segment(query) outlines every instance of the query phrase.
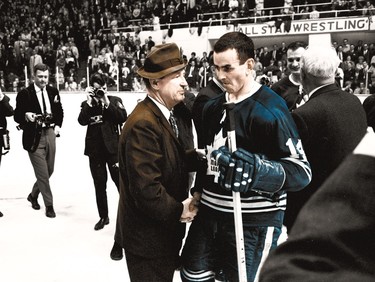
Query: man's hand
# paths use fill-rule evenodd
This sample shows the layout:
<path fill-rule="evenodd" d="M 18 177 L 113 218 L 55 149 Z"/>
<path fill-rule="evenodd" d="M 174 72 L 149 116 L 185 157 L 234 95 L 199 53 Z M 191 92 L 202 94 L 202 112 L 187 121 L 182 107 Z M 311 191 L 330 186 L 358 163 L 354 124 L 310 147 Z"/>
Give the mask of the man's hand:
<path fill-rule="evenodd" d="M 60 137 L 60 130 L 61 130 L 60 126 L 56 125 L 54 128 L 54 132 L 56 136 L 56 137 Z"/>
<path fill-rule="evenodd" d="M 26 112 L 25 115 L 25 120 L 28 122 L 35 122 L 35 118 L 36 114 L 31 112 Z"/>
<path fill-rule="evenodd" d="M 104 92 L 105 93 L 102 98 L 98 99 L 101 100 L 102 103 L 105 108 L 108 108 L 110 103 L 109 99 L 107 95 L 107 91 L 102 89 Z"/>
<path fill-rule="evenodd" d="M 94 92 L 94 88 L 90 86 L 91 87 L 87 87 L 85 90 L 86 94 L 87 93 L 86 97 L 87 95 L 87 103 L 91 108 L 92 106 L 93 99 L 97 100 L 96 101 L 98 100 L 94 98 Z"/>
<path fill-rule="evenodd" d="M 199 208 L 200 201 L 201 195 L 201 193 L 199 192 L 194 192 L 193 198 L 189 206 L 189 210 L 191 211 L 195 211 L 194 210 Z"/>
<path fill-rule="evenodd" d="M 180 222 L 184 223 L 192 221 L 196 215 L 198 211 L 198 207 L 195 207 L 195 209 L 193 203 L 192 205 L 193 198 L 187 198 L 182 202 L 183 206 L 183 211 L 180 218 Z M 191 205 L 193 208 L 193 210 L 191 212 L 190 209 Z"/>

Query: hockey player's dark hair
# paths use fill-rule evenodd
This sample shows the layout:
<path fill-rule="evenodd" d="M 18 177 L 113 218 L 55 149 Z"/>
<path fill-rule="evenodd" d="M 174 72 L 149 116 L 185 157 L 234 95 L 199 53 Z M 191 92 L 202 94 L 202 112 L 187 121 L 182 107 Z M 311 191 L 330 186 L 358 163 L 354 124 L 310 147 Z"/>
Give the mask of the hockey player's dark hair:
<path fill-rule="evenodd" d="M 239 60 L 241 64 L 245 63 L 248 58 L 254 58 L 255 53 L 254 48 L 254 44 L 251 38 L 243 33 L 239 32 L 229 32 L 220 37 L 218 41 L 215 44 L 213 49 L 215 53 L 220 53 L 225 51 L 229 49 L 234 49 L 237 51 Z"/>

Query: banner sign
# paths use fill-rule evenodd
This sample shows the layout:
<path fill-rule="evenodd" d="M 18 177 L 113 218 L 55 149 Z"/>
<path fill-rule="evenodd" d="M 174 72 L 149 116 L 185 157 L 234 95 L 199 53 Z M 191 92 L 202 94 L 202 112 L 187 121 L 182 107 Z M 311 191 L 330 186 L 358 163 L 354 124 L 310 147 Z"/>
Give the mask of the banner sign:
<path fill-rule="evenodd" d="M 291 28 L 288 34 L 304 34 L 323 33 L 332 32 L 355 31 L 368 31 L 372 28 L 374 28 L 373 22 L 375 17 L 355 17 L 353 18 L 331 19 L 309 20 L 299 21 L 301 20 L 291 22 Z M 281 30 L 276 31 L 276 29 L 273 21 L 260 24 L 248 24 L 250 25 L 243 24 L 238 26 L 237 30 L 242 32 L 250 36 L 261 36 L 278 35 L 287 34 L 284 30 L 284 24 L 281 25 Z"/>

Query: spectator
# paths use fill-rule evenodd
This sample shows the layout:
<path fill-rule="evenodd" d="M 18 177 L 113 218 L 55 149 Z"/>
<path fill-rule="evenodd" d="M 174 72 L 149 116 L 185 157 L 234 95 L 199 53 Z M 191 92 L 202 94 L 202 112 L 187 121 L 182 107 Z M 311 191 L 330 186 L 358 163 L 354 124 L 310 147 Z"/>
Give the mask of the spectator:
<path fill-rule="evenodd" d="M 212 79 L 212 75 L 211 71 L 210 66 L 207 60 L 203 60 L 202 62 L 202 66 L 199 69 L 198 76 L 199 74 L 199 89 L 207 86 L 207 83 Z"/>
<path fill-rule="evenodd" d="M 31 57 L 30 58 L 30 63 L 31 77 L 33 80 L 34 76 L 34 69 L 36 65 L 44 63 L 42 58 L 38 53 L 38 48 L 34 49 Z"/>
<path fill-rule="evenodd" d="M 185 75 L 185 77 L 190 89 L 196 89 L 198 86 L 198 76 L 199 70 L 197 66 L 196 67 L 196 62 L 195 60 L 191 60 L 191 62 L 187 65 Z"/>
<path fill-rule="evenodd" d="M 67 77 L 65 85 L 65 90 L 70 91 L 76 91 L 78 90 L 78 86 L 76 80 L 75 82 L 74 77 L 70 76 L 68 77 Z"/>
<path fill-rule="evenodd" d="M 260 63 L 260 58 L 257 56 L 255 56 L 255 59 L 254 70 L 256 74 L 256 76 L 261 76 L 263 73 L 263 66 L 261 62 Z"/>
<path fill-rule="evenodd" d="M 279 281 L 283 282 L 318 281 L 373 281 L 375 274 L 375 257 L 372 251 L 374 244 L 373 238 L 375 222 L 375 216 L 373 207 L 374 197 L 375 175 L 373 169 L 375 165 L 375 133 L 368 133 L 358 145 L 323 184 L 301 211 L 299 216 L 286 242 L 278 247 L 266 260 L 261 272 L 259 281 L 264 282 Z"/>
<path fill-rule="evenodd" d="M 290 72 L 289 76 L 286 76 L 279 81 L 273 84 L 271 88 L 285 100 L 290 111 L 292 111 L 303 104 L 304 104 L 305 100 L 303 88 L 301 84 L 300 77 L 300 69 L 301 65 L 300 63 L 301 57 L 305 51 L 306 43 L 300 41 L 296 41 L 288 45 L 287 50 L 287 66 Z"/>
<path fill-rule="evenodd" d="M 346 58 L 345 58 L 346 60 L 348 56 L 350 56 L 352 61 L 354 62 L 357 61 L 358 57 L 358 54 L 355 48 L 355 45 L 354 44 L 350 44 L 350 48 L 348 52 L 346 54 Z"/>
<path fill-rule="evenodd" d="M 319 19 L 320 15 L 318 10 L 317 9 L 316 5 L 313 5 L 312 8 L 312 10 L 309 15 L 309 18 L 313 20 Z"/>
<path fill-rule="evenodd" d="M 367 126 L 365 113 L 361 103 L 357 97 L 342 91 L 335 81 L 335 73 L 340 63 L 335 51 L 329 47 L 315 46 L 309 48 L 301 55 L 301 83 L 308 96 L 307 102 L 293 111 L 292 115 L 301 137 L 303 147 L 312 169 L 312 179 L 309 185 L 304 190 L 288 193 L 288 199 L 284 221 L 284 225 L 287 227 L 288 233 L 293 232 L 295 222 L 302 208 L 320 188 L 323 183 L 360 141 L 366 131 Z"/>
<path fill-rule="evenodd" d="M 84 75 L 80 81 L 78 85 L 78 90 L 81 91 L 85 90 L 88 86 L 86 77 Z"/>
<path fill-rule="evenodd" d="M 368 91 L 368 89 L 363 81 L 360 81 L 359 84 L 354 90 L 353 94 L 371 94 Z"/>
<path fill-rule="evenodd" d="M 8 150 L 10 149 L 10 145 L 9 132 L 7 129 L 7 117 L 13 116 L 14 112 L 13 107 L 9 104 L 10 99 L 8 96 L 3 93 L 1 89 L 0 90 L 0 137 L 1 135 L 0 144 L 0 165 L 3 153 L 3 148 L 4 150 Z M 0 217 L 4 216 L 3 215 L 0 211 Z"/>

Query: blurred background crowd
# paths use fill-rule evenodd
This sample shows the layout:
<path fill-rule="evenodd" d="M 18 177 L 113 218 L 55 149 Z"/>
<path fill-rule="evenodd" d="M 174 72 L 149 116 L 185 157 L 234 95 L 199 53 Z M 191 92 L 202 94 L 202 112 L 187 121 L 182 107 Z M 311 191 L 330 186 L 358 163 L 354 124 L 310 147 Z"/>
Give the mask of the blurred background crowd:
<path fill-rule="evenodd" d="M 272 21 L 277 29 L 283 22 L 286 33 L 291 20 L 308 19 L 337 16 L 372 16 L 374 12 L 374 1 L 271 1 L 273 6 L 280 9 L 260 9 L 259 1 L 253 0 L 149 0 L 145 1 L 125 0 L 3 0 L 0 4 L 0 86 L 3 91 L 17 92 L 33 79 L 32 67 L 42 61 L 51 68 L 51 82 L 62 90 L 73 91 L 84 89 L 87 85 L 86 67 L 90 68 L 90 73 L 97 71 L 106 73 L 110 79 L 109 87 L 116 87 L 123 91 L 138 91 L 142 89 L 142 80 L 136 74 L 137 69 L 142 65 L 148 52 L 155 43 L 151 35 L 142 42 L 137 35 L 140 31 L 160 29 L 168 29 L 168 33 L 188 22 L 197 26 L 226 24 L 251 23 Z M 341 42 L 333 41 L 332 43 L 342 61 L 342 65 L 337 75 L 338 82 L 349 92 L 357 92 L 369 91 L 374 94 L 375 76 L 375 51 L 374 40 L 369 38 L 353 42 L 348 38 Z M 260 82 L 269 85 L 288 74 L 285 43 L 275 44 L 270 39 L 270 45 L 257 48 L 255 75 Z M 199 91 L 213 76 L 210 58 L 210 53 L 197 54 L 193 53 L 183 55 L 189 64 L 186 73 L 191 89 Z"/>

